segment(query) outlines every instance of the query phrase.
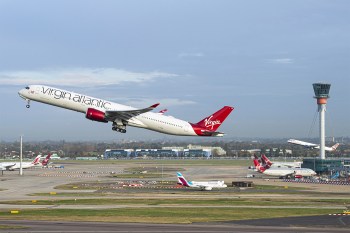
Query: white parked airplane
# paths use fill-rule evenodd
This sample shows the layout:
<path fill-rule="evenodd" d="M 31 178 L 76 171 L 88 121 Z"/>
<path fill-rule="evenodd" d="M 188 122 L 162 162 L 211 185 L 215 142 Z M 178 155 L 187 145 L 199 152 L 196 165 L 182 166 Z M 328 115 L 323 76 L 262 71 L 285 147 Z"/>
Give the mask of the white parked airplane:
<path fill-rule="evenodd" d="M 304 177 L 312 176 L 316 175 L 316 172 L 311 169 L 305 168 L 267 168 L 261 165 L 257 159 L 254 159 L 253 161 L 257 171 L 261 173 L 266 175 L 279 177 L 281 178 L 285 178 L 293 176 Z"/>
<path fill-rule="evenodd" d="M 318 149 L 320 148 L 320 145 L 319 144 L 315 144 L 307 142 L 294 139 L 289 139 L 287 142 L 289 143 L 303 146 L 307 148 Z M 328 151 L 335 151 L 339 145 L 339 143 L 337 143 L 331 147 L 325 147 L 325 150 Z"/>
<path fill-rule="evenodd" d="M 125 134 L 127 125 L 140 128 L 143 128 L 166 134 L 185 136 L 223 136 L 225 133 L 215 132 L 234 108 L 227 105 L 213 114 L 196 123 L 192 123 L 157 113 L 149 112 L 160 104 L 155 104 L 147 108 L 139 109 L 83 95 L 51 87 L 39 85 L 31 85 L 19 91 L 19 95 L 27 101 L 26 107 L 29 108 L 31 100 L 79 112 L 84 113 L 88 119 L 95 121 L 107 123 L 112 121 L 112 129 Z"/>
<path fill-rule="evenodd" d="M 4 162 L 0 163 L 0 170 L 8 170 L 12 171 L 16 169 L 20 169 L 20 163 L 19 161 L 17 162 Z M 22 162 L 22 168 L 24 169 L 32 167 L 38 164 L 40 160 L 41 156 L 42 155 L 38 155 L 33 161 L 29 162 Z"/>
<path fill-rule="evenodd" d="M 177 172 L 178 184 L 182 185 L 186 187 L 190 187 L 199 188 L 202 190 L 212 190 L 212 188 L 226 188 L 227 186 L 228 185 L 224 184 L 224 181 L 211 181 L 205 182 L 191 181 L 187 181 L 180 172 Z"/>

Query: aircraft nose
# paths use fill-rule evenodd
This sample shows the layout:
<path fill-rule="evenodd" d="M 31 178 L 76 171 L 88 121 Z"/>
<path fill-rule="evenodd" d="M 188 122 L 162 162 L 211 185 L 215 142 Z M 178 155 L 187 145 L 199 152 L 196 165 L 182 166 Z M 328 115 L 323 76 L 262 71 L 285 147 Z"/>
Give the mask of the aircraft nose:
<path fill-rule="evenodd" d="M 19 96 L 23 97 L 24 95 L 23 91 L 24 93 L 24 89 L 20 89 L 22 90 L 18 91 Z"/>
<path fill-rule="evenodd" d="M 29 87 L 25 87 L 27 88 L 24 88 L 18 91 L 19 96 L 23 98 L 27 97 L 26 96 L 26 93 L 28 93 Z"/>

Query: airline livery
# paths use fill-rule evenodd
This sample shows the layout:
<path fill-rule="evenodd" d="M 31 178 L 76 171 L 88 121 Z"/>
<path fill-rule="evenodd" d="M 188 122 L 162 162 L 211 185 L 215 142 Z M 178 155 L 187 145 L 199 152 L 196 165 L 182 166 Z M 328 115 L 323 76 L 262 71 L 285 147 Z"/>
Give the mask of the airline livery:
<path fill-rule="evenodd" d="M 227 186 L 228 185 L 224 184 L 224 181 L 206 181 L 208 182 L 200 181 L 187 181 L 183 175 L 179 172 L 177 172 L 178 184 L 186 187 L 190 187 L 199 188 L 202 190 L 212 190 L 212 188 L 226 188 Z"/>
<path fill-rule="evenodd" d="M 270 167 L 265 159 L 267 157 L 262 157 L 262 159 L 265 165 L 261 165 L 258 159 L 253 160 L 255 167 L 257 171 L 266 175 L 273 176 L 282 177 L 280 178 L 285 178 L 293 176 L 304 177 L 312 176 L 316 175 L 316 172 L 311 169 L 307 168 L 272 168 Z"/>
<path fill-rule="evenodd" d="M 21 167 L 20 162 L 4 162 L 0 163 L 0 170 L 7 170 L 12 171 L 20 168 Z M 33 161 L 29 162 L 22 162 L 22 168 L 25 169 L 35 166 L 35 165 L 39 164 L 39 163 L 41 156 L 42 155 L 39 155 L 35 157 Z"/>
<path fill-rule="evenodd" d="M 255 155 L 254 154 L 255 159 L 256 159 L 260 162 L 261 160 L 262 165 L 266 168 L 271 168 L 269 167 L 276 168 L 301 168 L 301 166 L 302 162 L 272 162 L 263 154 L 262 153 L 260 161 L 259 158 Z"/>
<path fill-rule="evenodd" d="M 183 136 L 223 136 L 225 133 L 215 132 L 234 108 L 229 106 L 225 106 L 221 109 L 197 123 L 192 123 L 164 115 L 165 109 L 158 113 L 150 112 L 160 104 L 158 103 L 147 108 L 139 109 L 84 95 L 52 87 L 40 85 L 31 85 L 19 91 L 19 95 L 28 102 L 26 106 L 29 109 L 31 100 L 71 110 L 84 113 L 87 119 L 103 123 L 112 122 L 112 130 L 126 134 L 126 126 L 130 126 L 147 129 L 162 133 Z"/>

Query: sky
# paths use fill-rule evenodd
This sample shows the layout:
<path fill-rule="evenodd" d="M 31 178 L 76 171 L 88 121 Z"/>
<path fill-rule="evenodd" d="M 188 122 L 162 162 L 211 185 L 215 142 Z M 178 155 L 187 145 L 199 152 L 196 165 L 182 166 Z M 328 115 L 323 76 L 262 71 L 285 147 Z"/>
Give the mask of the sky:
<path fill-rule="evenodd" d="M 27 110 L 25 101 L 18 96 L 18 91 L 29 84 L 43 84 L 139 108 L 144 108 L 159 101 L 160 105 L 155 111 L 169 109 L 166 114 L 191 122 L 197 122 L 226 105 L 233 106 L 234 110 L 218 130 L 230 138 L 302 138 L 318 136 L 318 123 L 313 123 L 317 109 L 312 84 L 318 82 L 330 83 L 331 87 L 326 116 L 326 136 L 350 136 L 349 116 L 350 58 L 350 1 L 344 0 L 191 0 L 149 0 L 145 1 L 129 0 L 51 0 L 0 0 L 0 102 L 1 106 L 0 140 L 17 140 L 21 134 L 27 140 L 103 140 L 178 139 L 179 137 L 128 127 L 126 135 L 111 131 L 111 125 L 87 120 L 83 114 L 35 102 Z"/>

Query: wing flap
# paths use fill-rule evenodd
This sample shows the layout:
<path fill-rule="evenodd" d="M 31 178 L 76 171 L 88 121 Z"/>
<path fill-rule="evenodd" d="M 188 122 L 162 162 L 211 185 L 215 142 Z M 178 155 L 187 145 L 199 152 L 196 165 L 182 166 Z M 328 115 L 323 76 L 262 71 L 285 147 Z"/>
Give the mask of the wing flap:
<path fill-rule="evenodd" d="M 158 106 L 160 104 L 158 103 L 143 109 L 135 109 L 131 110 L 117 111 L 109 110 L 105 112 L 105 119 L 109 121 L 114 121 L 117 119 L 128 121 L 131 118 L 146 112 L 148 112 L 152 110 Z"/>

